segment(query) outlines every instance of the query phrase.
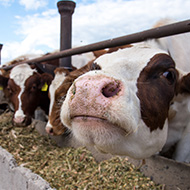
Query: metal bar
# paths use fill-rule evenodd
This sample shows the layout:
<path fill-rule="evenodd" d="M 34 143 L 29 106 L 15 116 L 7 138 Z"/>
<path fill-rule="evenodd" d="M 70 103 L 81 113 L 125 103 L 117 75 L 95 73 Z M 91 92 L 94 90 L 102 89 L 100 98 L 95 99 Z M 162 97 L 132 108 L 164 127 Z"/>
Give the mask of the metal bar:
<path fill-rule="evenodd" d="M 33 59 L 26 61 L 28 63 L 39 62 L 51 60 L 58 58 L 74 55 L 84 53 L 91 51 L 94 51 L 106 48 L 115 47 L 117 46 L 129 44 L 139 42 L 150 39 L 157 38 L 165 37 L 167 36 L 174 35 L 187 32 L 190 32 L 190 20 L 185 20 L 187 21 L 184 21 L 168 25 L 156 28 L 155 28 L 140 32 L 129 35 L 124 36 L 100 42 L 75 48 L 62 51 L 49 55 L 38 58 Z"/>
<path fill-rule="evenodd" d="M 4 44 L 0 44 L 0 66 L 1 64 L 1 52 L 3 45 Z"/>
<path fill-rule="evenodd" d="M 72 15 L 74 12 L 74 8 L 75 10 L 76 3 L 72 1 L 62 0 L 57 3 L 58 10 L 60 14 L 61 18 L 60 35 L 60 51 L 64 50 L 69 49 L 71 48 L 72 40 Z M 71 57 L 67 57 L 63 58 L 60 58 L 59 63 L 59 64 L 61 67 L 72 68 L 71 65 Z"/>

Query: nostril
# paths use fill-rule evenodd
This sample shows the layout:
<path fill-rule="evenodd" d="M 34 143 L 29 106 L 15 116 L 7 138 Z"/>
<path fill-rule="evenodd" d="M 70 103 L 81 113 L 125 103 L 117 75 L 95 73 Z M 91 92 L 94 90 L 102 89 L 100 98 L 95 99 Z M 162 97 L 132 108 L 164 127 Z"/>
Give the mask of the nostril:
<path fill-rule="evenodd" d="M 54 131 L 53 133 L 53 128 L 51 127 L 47 127 L 49 128 L 46 128 L 47 133 L 53 135 Z"/>
<path fill-rule="evenodd" d="M 112 97 L 118 94 L 118 93 L 121 89 L 120 88 L 120 83 L 118 81 L 114 81 L 109 83 L 102 89 L 102 94 L 106 97 L 108 97 L 106 98 Z"/>
<path fill-rule="evenodd" d="M 53 129 L 52 127 L 49 131 L 50 134 L 53 134 Z"/>

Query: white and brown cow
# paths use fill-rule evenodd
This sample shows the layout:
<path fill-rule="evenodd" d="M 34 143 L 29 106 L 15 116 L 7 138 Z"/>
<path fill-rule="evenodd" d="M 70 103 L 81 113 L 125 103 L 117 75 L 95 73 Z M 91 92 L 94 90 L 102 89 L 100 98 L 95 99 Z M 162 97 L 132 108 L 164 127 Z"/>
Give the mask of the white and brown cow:
<path fill-rule="evenodd" d="M 51 82 L 53 78 L 54 77 L 47 73 L 40 74 L 35 68 L 33 68 L 27 64 L 19 64 L 11 69 L 9 77 L 4 77 L 4 81 L 6 81 L 5 87 L 6 86 L 7 91 L 6 96 L 13 105 L 14 109 L 14 116 L 13 121 L 16 125 L 25 126 L 29 125 L 30 124 L 35 111 L 37 107 L 39 107 L 43 110 L 44 110 L 46 114 L 48 114 L 49 108 L 49 104 L 48 89 Z"/>
<path fill-rule="evenodd" d="M 66 98 L 62 105 L 60 115 L 62 123 L 69 128 L 77 139 L 86 145 L 90 145 L 96 147 L 99 151 L 112 154 L 129 156 L 133 158 L 140 159 L 149 157 L 162 150 L 168 138 L 168 128 L 170 124 L 168 118 L 170 107 L 177 95 L 182 94 L 189 95 L 190 75 L 177 69 L 179 63 L 174 61 L 168 51 L 169 47 L 166 49 L 161 47 L 156 40 L 136 44 L 131 47 L 109 54 L 100 57 L 95 61 L 101 69 L 89 72 L 76 79 L 68 91 Z M 182 51 L 180 56 L 184 56 Z"/>

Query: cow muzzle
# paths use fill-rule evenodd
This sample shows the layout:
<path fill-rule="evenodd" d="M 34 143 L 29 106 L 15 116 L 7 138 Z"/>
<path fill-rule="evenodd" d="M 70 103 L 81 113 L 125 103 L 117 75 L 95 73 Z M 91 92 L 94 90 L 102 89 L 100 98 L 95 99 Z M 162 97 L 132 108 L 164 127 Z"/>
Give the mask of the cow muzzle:
<path fill-rule="evenodd" d="M 16 116 L 18 117 L 14 117 L 13 120 L 13 124 L 16 126 L 23 127 L 27 126 L 31 124 L 32 120 L 30 117 L 26 117 L 25 115 L 25 117 L 21 116 Z"/>

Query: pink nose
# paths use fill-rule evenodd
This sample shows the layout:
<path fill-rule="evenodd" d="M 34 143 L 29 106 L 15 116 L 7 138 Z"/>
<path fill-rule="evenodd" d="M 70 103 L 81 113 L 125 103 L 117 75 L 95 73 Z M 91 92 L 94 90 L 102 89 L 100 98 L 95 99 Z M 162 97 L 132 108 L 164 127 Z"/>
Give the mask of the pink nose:
<path fill-rule="evenodd" d="M 25 118 L 21 116 L 17 116 L 17 117 L 13 119 L 15 123 L 19 124 L 23 123 Z"/>
<path fill-rule="evenodd" d="M 105 106 L 114 100 L 114 99 L 120 95 L 120 91 L 122 90 L 122 86 L 120 81 L 112 78 L 101 75 L 99 76 L 84 76 L 74 83 L 73 87 L 71 90 L 71 107 L 74 106 L 73 109 L 81 107 L 81 109 L 85 107 L 90 107 L 88 108 L 93 109 L 93 107 L 90 108 L 91 105 L 101 105 L 101 107 L 107 107 Z"/>
<path fill-rule="evenodd" d="M 45 129 L 48 134 L 53 135 L 53 128 L 51 127 L 46 127 Z"/>

